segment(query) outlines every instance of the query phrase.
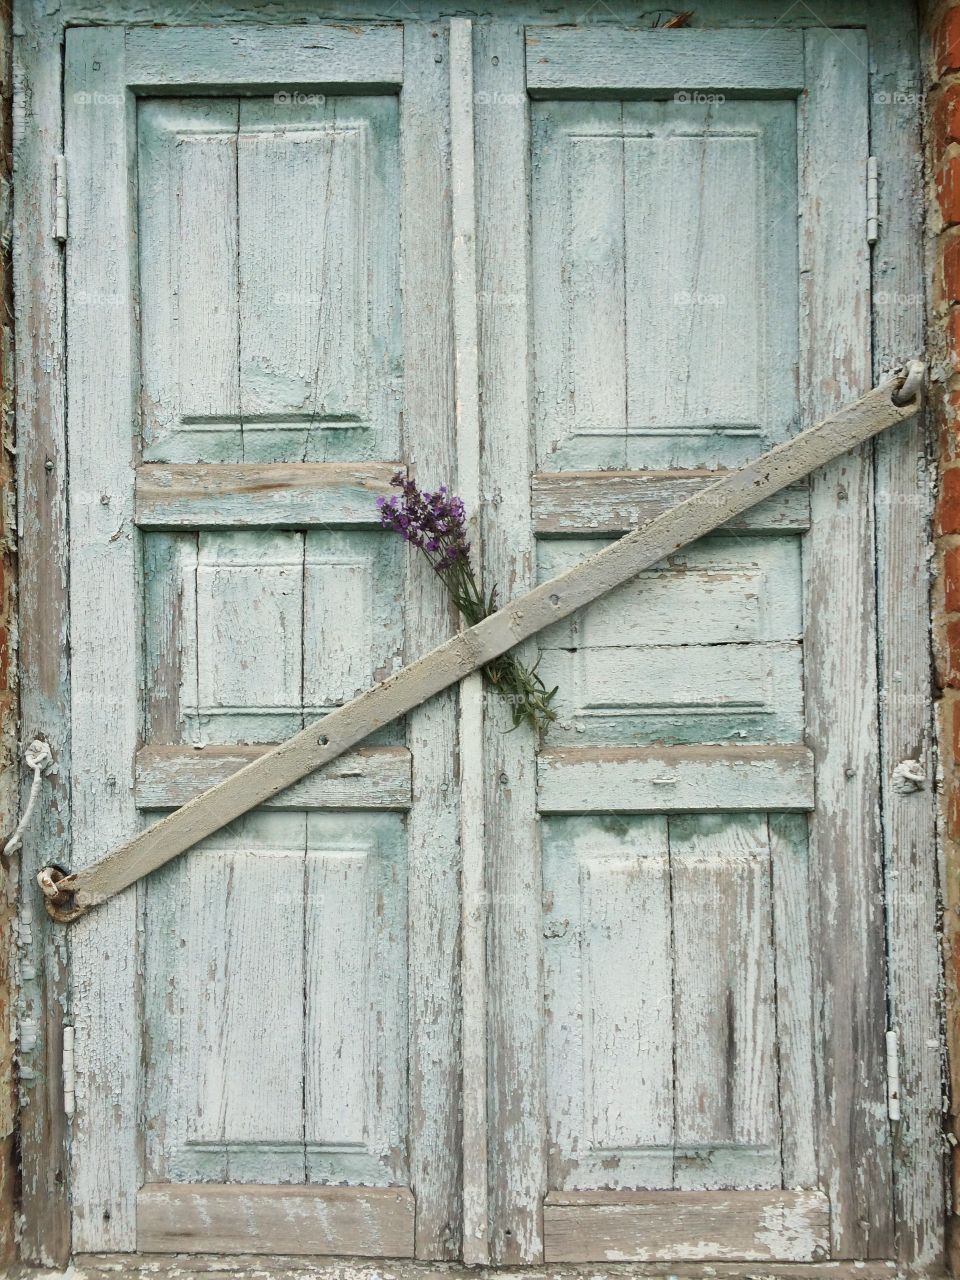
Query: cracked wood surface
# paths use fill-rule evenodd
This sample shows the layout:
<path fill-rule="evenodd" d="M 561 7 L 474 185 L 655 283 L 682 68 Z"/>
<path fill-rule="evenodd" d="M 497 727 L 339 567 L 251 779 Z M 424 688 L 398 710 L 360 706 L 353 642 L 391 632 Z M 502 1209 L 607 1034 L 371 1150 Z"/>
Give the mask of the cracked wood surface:
<path fill-rule="evenodd" d="M 404 669 L 297 734 L 180 809 L 68 877 L 63 883 L 79 909 L 98 905 L 229 822 L 333 759 L 368 736 L 552 623 L 568 615 L 750 507 L 916 412 L 916 405 L 899 407 L 891 399 L 891 385 L 879 388 L 755 460 L 573 568 L 526 593 L 480 623 L 449 640 Z"/>

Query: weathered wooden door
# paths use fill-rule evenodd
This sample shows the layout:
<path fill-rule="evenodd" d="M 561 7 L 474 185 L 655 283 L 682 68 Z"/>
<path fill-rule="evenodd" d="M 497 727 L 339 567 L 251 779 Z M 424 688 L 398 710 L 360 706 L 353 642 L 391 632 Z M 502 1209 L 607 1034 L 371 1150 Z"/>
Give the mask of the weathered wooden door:
<path fill-rule="evenodd" d="M 460 22 L 452 70 L 449 22 L 70 30 L 66 31 L 67 302 L 74 866 L 79 866 L 443 638 L 454 624 L 435 580 L 376 528 L 374 500 L 400 467 L 480 494 L 475 555 L 506 599 L 857 395 L 872 383 L 863 182 L 868 153 L 867 41 L 859 30 L 680 31 Z M 259 1252 L 563 1262 L 700 1260 L 785 1262 L 895 1257 L 893 1168 L 884 1071 L 885 1009 L 871 461 L 864 449 L 539 637 L 560 718 L 538 744 L 493 698 L 468 713 L 446 694 L 74 925 L 70 946 L 78 1079 L 71 1176 L 76 1250 Z"/>
<path fill-rule="evenodd" d="M 70 31 L 66 44 L 66 156 L 73 197 L 67 265 L 70 425 L 76 860 L 85 860 L 162 808 L 175 807 L 256 751 L 356 693 L 444 635 L 449 622 L 435 591 L 376 530 L 375 500 L 397 468 L 422 456 L 442 471 L 451 406 L 444 311 L 434 301 L 445 270 L 446 69 L 441 28 L 361 27 Z M 445 698 L 389 729 L 335 769 L 231 827 L 79 929 L 73 939 L 80 1098 L 76 1130 L 74 1247 L 413 1255 L 443 1256 L 457 1220 L 456 945 L 458 917 L 453 702 Z"/>

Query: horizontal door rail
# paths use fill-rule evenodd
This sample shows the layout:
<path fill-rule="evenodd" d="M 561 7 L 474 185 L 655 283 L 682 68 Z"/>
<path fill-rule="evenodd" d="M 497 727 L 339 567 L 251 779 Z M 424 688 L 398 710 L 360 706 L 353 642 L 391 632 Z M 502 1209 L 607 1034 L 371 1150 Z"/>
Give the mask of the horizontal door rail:
<path fill-rule="evenodd" d="M 50 916 L 63 923 L 70 922 L 174 858 L 237 817 L 262 804 L 410 710 L 558 620 L 579 609 L 824 464 L 917 412 L 923 367 L 914 361 L 908 374 L 880 386 L 822 422 L 797 434 L 738 470 L 728 472 L 711 485 L 563 573 L 542 584 L 280 744 L 95 861 L 71 873 L 52 865 L 37 875 Z"/>

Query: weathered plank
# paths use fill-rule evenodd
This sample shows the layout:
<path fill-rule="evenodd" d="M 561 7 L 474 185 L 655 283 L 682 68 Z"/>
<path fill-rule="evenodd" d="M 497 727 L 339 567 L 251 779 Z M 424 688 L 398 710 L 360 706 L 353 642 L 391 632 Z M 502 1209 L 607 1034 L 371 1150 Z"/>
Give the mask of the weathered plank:
<path fill-rule="evenodd" d="M 391 493 L 390 480 L 403 466 L 389 463 L 208 464 L 148 464 L 137 468 L 135 520 L 144 529 L 281 528 L 321 526 L 375 526 L 378 522 L 375 497 Z"/>
<path fill-rule="evenodd" d="M 411 806 L 411 754 L 405 747 L 360 747 L 269 800 L 266 807 L 298 809 L 324 808 L 405 810 Z M 262 755 L 267 748 L 252 746 L 210 746 L 199 749 L 187 746 L 150 746 L 137 751 L 135 789 L 137 807 L 144 810 L 177 808 Z"/>
<path fill-rule="evenodd" d="M 215 1255 L 150 1255 L 148 1259 L 133 1261 L 128 1254 L 81 1254 L 74 1257 L 74 1274 L 78 1280 L 144 1280 L 195 1280 L 199 1277 L 222 1274 L 223 1264 Z M 895 1265 L 889 1262 L 838 1262 L 763 1263 L 762 1275 L 770 1280 L 895 1280 Z M 318 1259 L 314 1262 L 288 1258 L 238 1255 L 233 1261 L 238 1268 L 246 1264 L 269 1265 L 271 1280 L 303 1280 L 306 1274 L 313 1280 L 343 1280 L 345 1263 L 339 1259 Z M 604 1274 L 615 1280 L 660 1280 L 664 1273 L 664 1262 L 605 1263 Z M 549 1266 L 524 1267 L 524 1276 L 531 1280 L 580 1280 L 584 1269 L 576 1263 L 554 1263 Z M 398 1259 L 390 1263 L 390 1274 L 397 1280 L 434 1280 L 429 1263 Z M 351 1280 L 380 1280 L 383 1274 L 383 1261 L 356 1259 L 349 1263 Z M 744 1267 L 742 1262 L 710 1262 L 710 1275 L 718 1280 L 744 1280 Z M 681 1280 L 703 1280 L 703 1262 L 669 1262 L 669 1274 Z M 476 1270 L 453 1262 L 444 1273 L 452 1280 L 475 1280 Z"/>
<path fill-rule="evenodd" d="M 573 652 L 555 647 L 544 649 L 539 672 L 548 687 L 560 686 L 553 704 L 559 718 L 544 733 L 548 745 L 652 744 L 666 740 L 677 744 L 732 741 L 791 742 L 803 738 L 802 654 L 797 642 L 708 644 L 585 646 Z"/>
<path fill-rule="evenodd" d="M 802 638 L 801 540 L 721 531 L 677 553 L 544 632 L 538 637 L 541 649 L 589 649 L 710 646 L 797 642 Z M 569 537 L 537 543 L 537 579 L 542 581 L 588 557 L 599 545 L 593 538 Z M 719 685 L 699 690 L 700 694 L 719 694 Z M 693 694 L 692 681 L 685 687 L 688 698 Z"/>
<path fill-rule="evenodd" d="M 358 1256 L 413 1257 L 415 1203 L 412 1194 L 405 1188 L 175 1184 L 145 1185 L 137 1194 L 137 1249 L 143 1253 L 176 1253 L 324 1255 L 333 1253 Z"/>
<path fill-rule="evenodd" d="M 811 489 L 811 528 L 804 545 L 807 741 L 816 756 L 817 807 L 810 820 L 811 884 L 816 886 L 814 968 L 819 1014 L 819 1182 L 830 1197 L 833 1256 L 889 1257 L 893 1248 L 890 1136 L 885 1104 L 884 1034 L 886 1014 L 880 825 L 877 788 L 878 744 L 872 464 L 868 446 L 837 459 L 814 474 Z M 869 289 L 863 176 L 868 152 L 868 55 L 864 33 L 823 30 L 805 33 L 808 91 L 801 103 L 801 385 L 807 388 L 804 409 L 811 421 L 861 391 L 870 381 Z"/>
<path fill-rule="evenodd" d="M 449 640 L 286 741 L 194 801 L 111 850 L 95 863 L 64 878 L 59 893 L 80 910 L 95 906 L 184 851 L 206 835 L 330 761 L 375 731 L 551 624 L 563 618 L 721 524 L 728 517 L 793 482 L 913 413 L 917 405 L 896 406 L 889 384 L 875 390 L 716 483 L 709 504 L 688 500 L 643 528 L 610 545 L 577 566 L 527 592 L 481 622 Z"/>
<path fill-rule="evenodd" d="M 925 423 L 920 417 L 894 439 L 877 441 L 875 459 L 881 765 L 890 1016 L 899 1038 L 901 1118 L 894 1146 L 894 1188 L 897 1228 L 897 1256 L 903 1264 L 934 1269 L 940 1264 L 944 1245 L 944 1183 L 941 1144 L 940 958 L 937 941 L 938 910 L 929 653 L 920 639 L 929 626 L 929 582 L 925 573 L 931 501 Z M 923 350 L 925 301 L 918 282 L 924 278 L 922 150 L 917 106 L 921 88 L 916 11 L 891 0 L 877 0 L 869 6 L 867 21 L 871 55 L 871 149 L 880 162 L 880 238 L 872 256 L 874 373 L 894 367 L 904 352 Z M 904 791 L 893 784 L 893 772 L 903 760 L 919 760 L 928 781 L 919 791 Z M 946 918 L 955 919 L 949 895 L 944 905 Z"/>
<path fill-rule="evenodd" d="M 723 812 L 761 810 L 808 811 L 814 808 L 814 762 L 812 753 L 805 746 L 748 746 L 608 747 L 555 747 L 539 752 L 537 765 L 539 810 L 543 813 L 613 812 L 682 812 L 688 810 Z"/>
<path fill-rule="evenodd" d="M 144 457 L 186 461 L 243 461 L 240 427 L 213 429 L 240 420 L 237 278 L 238 230 L 237 207 L 237 132 L 239 108 L 236 99 L 178 99 L 140 101 L 137 111 L 138 150 L 137 227 L 140 313 L 140 422 Z"/>
<path fill-rule="evenodd" d="M 751 97 L 796 97 L 805 86 L 802 34 L 782 29 L 765 30 L 761 38 L 748 31 L 713 30 L 680 31 L 627 28 L 619 24 L 615 27 L 595 26 L 529 26 L 526 33 L 526 85 L 534 97 L 659 96 L 669 90 Z"/>
<path fill-rule="evenodd" d="M 335 97 L 297 92 L 241 101 L 237 148 L 240 422 L 244 462 L 343 461 L 395 458 L 399 451 L 399 420 L 402 403 L 400 296 L 399 104 L 396 96 Z"/>
<path fill-rule="evenodd" d="M 460 1256 L 462 1218 L 459 1048 L 460 1014 L 458 937 L 461 923 L 460 897 L 459 794 L 451 779 L 451 761 L 457 757 L 457 699 L 452 690 L 429 705 L 415 707 L 407 720 L 407 743 L 413 755 L 413 805 L 406 823 L 409 850 L 410 1088 L 410 1177 L 417 1203 L 416 1252 L 420 1259 L 450 1259 Z M 433 485 L 456 474 L 452 293 L 450 273 L 451 216 L 448 24 L 411 21 L 405 25 L 405 80 L 401 104 L 402 227 L 406 229 L 403 262 L 404 435 L 402 457 Z M 450 605 L 436 576 L 417 553 L 408 562 L 404 602 L 405 660 L 417 659 L 449 635 L 453 622 Z"/>
<path fill-rule="evenodd" d="M 532 248 L 538 465 L 557 471 L 590 468 L 709 468 L 738 466 L 793 432 L 797 418 L 796 351 L 796 130 L 794 106 L 787 102 L 730 102 L 723 106 L 723 128 L 718 127 L 715 106 L 674 100 L 664 103 L 537 102 L 533 110 Z M 779 281 L 773 298 L 764 282 Z"/>
<path fill-rule="evenodd" d="M 829 1255 L 829 1199 L 820 1191 L 656 1192 L 597 1191 L 577 1193 L 550 1192 L 544 1207 L 545 1252 L 547 1261 L 581 1262 L 674 1260 L 815 1261 Z"/>
<path fill-rule="evenodd" d="M 461 945 L 463 1169 L 463 1258 L 466 1263 L 479 1266 L 489 1261 L 487 1193 L 487 989 L 484 780 L 484 678 L 476 671 L 461 684 L 459 712 L 460 834 L 462 867 Z M 470 539 L 476 548 L 480 536 L 481 452 L 478 362 L 478 323 L 473 70 L 473 28 L 470 18 L 451 18 L 449 64 L 451 147 L 453 306 L 456 415 L 457 489 L 470 515 Z"/>
<path fill-rule="evenodd" d="M 19 943 L 18 1045 L 21 1253 L 26 1262 L 64 1268 L 70 1249 L 68 1124 L 62 1098 L 62 1028 L 68 988 L 68 943 L 52 933 L 30 885 L 44 860 L 70 861 L 71 837 L 69 805 L 70 758 L 67 533 L 67 449 L 65 419 L 64 287 L 62 254 L 51 233 L 50 157 L 62 152 L 62 36 L 58 16 L 40 18 L 31 11 L 31 36 L 13 40 L 17 97 L 13 115 L 15 158 L 13 262 L 16 329 L 17 458 L 20 736 L 24 744 L 41 734 L 51 747 L 56 765 L 48 772 L 32 820 L 24 834 L 19 866 L 22 880 Z"/>
<path fill-rule="evenodd" d="M 803 815 L 772 811 L 767 815 L 773 900 L 773 933 L 776 962 L 776 1011 L 779 1070 L 783 1186 L 815 1186 L 817 1177 L 815 1072 L 814 1067 L 814 998 L 812 988 L 811 886 L 808 849 L 807 822 Z M 813 759 L 810 763 L 812 788 Z"/>
<path fill-rule="evenodd" d="M 693 494 L 701 493 L 719 477 L 716 471 L 650 472 L 617 470 L 581 472 L 536 472 L 531 479 L 532 512 L 535 532 L 540 536 L 575 534 L 590 536 L 625 533 L 644 524 Z M 723 529 L 763 533 L 802 532 L 809 528 L 809 493 L 807 485 L 797 485 L 744 512 Z"/>
<path fill-rule="evenodd" d="M 542 829 L 545 1042 L 550 1187 L 574 1190 L 595 1187 L 673 1187 L 675 1112 L 674 1097 L 673 969 L 670 870 L 666 818 L 645 814 L 628 819 L 612 819 L 607 815 L 547 819 Z"/>
<path fill-rule="evenodd" d="M 718 1190 L 731 1185 L 780 1188 L 781 1174 L 775 979 L 767 825 L 763 813 L 713 815 L 693 812 L 674 817 L 669 821 L 673 963 L 672 970 L 676 1133 L 674 1187 L 692 1190 Z M 732 1155 L 740 1157 L 734 1183 L 728 1162 Z M 696 1159 L 696 1153 L 718 1147 L 713 1159 Z M 684 1160 L 684 1149 L 695 1158 Z"/>
<path fill-rule="evenodd" d="M 534 735 L 525 725 L 512 732 L 508 708 L 497 698 L 487 703 L 484 762 L 488 890 L 492 906 L 488 936 L 488 969 L 490 1044 L 488 1111 L 490 1260 L 499 1265 L 528 1264 L 542 1259 L 542 1199 L 547 1187 L 544 1039 L 540 922 L 542 885 L 536 821 Z M 516 21 L 502 18 L 476 26 L 475 57 L 478 259 L 479 264 L 483 457 L 482 493 L 497 500 L 484 502 L 481 519 L 485 582 L 498 585 L 501 600 L 511 600 L 534 582 L 534 547 L 529 508 L 529 477 L 534 465 L 531 434 L 528 203 L 530 168 L 529 110 L 524 90 L 523 31 Z"/>
<path fill-rule="evenodd" d="M 130 26 L 126 33 L 127 76 L 130 87 L 141 91 L 234 89 L 271 91 L 294 84 L 299 92 L 344 90 L 358 87 L 367 92 L 400 87 L 403 80 L 403 33 L 400 24 L 354 23 L 311 23 L 294 26 L 249 25 L 144 27 Z"/>
<path fill-rule="evenodd" d="M 135 541 L 131 535 L 133 496 L 131 416 L 136 382 L 133 295 L 135 234 L 132 223 L 130 146 L 133 102 L 125 93 L 122 28 L 72 29 L 66 38 L 65 125 L 71 204 L 71 251 L 67 261 L 68 423 L 70 458 L 70 610 L 73 862 L 81 866 L 95 857 L 99 841 L 128 838 L 138 824 L 131 782 L 140 725 L 139 692 L 140 635 L 137 622 Z M 138 1120 L 140 1036 L 137 1008 L 137 894 L 115 901 L 100 918 L 86 921 L 73 937 L 71 962 L 77 1072 L 72 1151 L 73 1247 L 135 1248 L 135 1198 L 139 1177 Z M 109 679 L 104 653 L 109 645 Z"/>

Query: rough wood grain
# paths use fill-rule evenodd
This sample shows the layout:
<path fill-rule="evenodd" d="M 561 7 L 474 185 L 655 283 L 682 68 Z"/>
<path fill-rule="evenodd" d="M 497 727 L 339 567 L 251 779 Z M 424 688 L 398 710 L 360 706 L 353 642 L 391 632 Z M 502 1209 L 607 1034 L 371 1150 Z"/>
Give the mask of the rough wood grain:
<path fill-rule="evenodd" d="M 672 1175 L 675 1187 L 690 1190 L 720 1190 L 733 1182 L 727 1160 L 734 1151 L 739 1157 L 735 1185 L 779 1188 L 781 1179 L 776 1000 L 767 824 L 761 812 L 719 816 L 690 812 L 669 820 L 673 962 L 673 1038 L 677 1151 Z M 726 1147 L 707 1160 L 684 1158 L 684 1153 Z"/>
<path fill-rule="evenodd" d="M 484 678 L 476 671 L 461 684 L 459 714 L 461 889 L 462 1106 L 463 1122 L 463 1260 L 479 1266 L 488 1262 L 487 1157 L 487 985 L 484 781 Z M 457 472 L 457 489 L 470 515 L 470 538 L 476 548 L 480 532 L 481 448 L 478 364 L 478 320 L 474 127 L 473 30 L 471 19 L 451 18 L 449 39 L 452 217 L 452 253 Z"/>
<path fill-rule="evenodd" d="M 614 747 L 551 747 L 538 753 L 538 797 L 540 813 L 615 812 L 680 812 L 691 810 L 714 812 L 762 810 L 808 811 L 814 807 L 814 760 L 806 746 L 760 746 Z"/>
<path fill-rule="evenodd" d="M 894 439 L 876 441 L 875 462 L 881 761 L 890 1016 L 900 1038 L 901 1120 L 894 1142 L 894 1190 L 897 1225 L 897 1255 L 904 1265 L 938 1267 L 943 1256 L 944 1180 L 941 1154 L 940 963 L 936 939 L 938 918 L 932 740 L 928 648 L 918 639 L 928 633 L 929 583 L 922 570 L 928 551 L 930 496 L 925 422 L 919 417 Z M 916 107 L 920 86 L 917 20 L 915 11 L 891 0 L 871 3 L 867 20 L 871 54 L 871 149 L 880 162 L 880 238 L 873 255 L 873 368 L 878 374 L 924 344 L 923 257 L 922 157 Z M 892 771 L 905 759 L 920 760 L 929 781 L 921 790 L 905 794 L 892 784 Z"/>
<path fill-rule="evenodd" d="M 547 1261 L 666 1261 L 740 1259 L 751 1261 L 813 1261 L 828 1255 L 830 1206 L 827 1197 L 820 1191 L 658 1192 L 597 1192 L 549 1194 L 544 1209 L 545 1248 Z"/>
<path fill-rule="evenodd" d="M 70 861 L 70 764 L 67 535 L 64 316 L 62 253 L 51 235 L 50 157 L 62 151 L 62 38 L 58 19 L 35 17 L 13 42 L 16 91 L 14 118 L 15 169 L 13 254 L 16 338 L 19 641 L 21 742 L 28 743 L 39 734 L 50 744 L 56 765 L 48 773 L 19 858 L 22 882 L 19 930 L 19 1039 L 20 1253 L 26 1263 L 65 1267 L 70 1250 L 68 1127 L 62 1101 L 62 1028 L 68 996 L 68 942 L 52 933 L 30 885 L 43 861 Z"/>
<path fill-rule="evenodd" d="M 562 1189 L 673 1187 L 675 1112 L 674 1098 L 673 953 L 667 820 L 645 813 L 629 820 L 587 815 L 542 823 L 545 1042 L 550 1186 Z"/>
<path fill-rule="evenodd" d="M 811 880 L 816 896 L 814 966 L 819 1015 L 820 1090 L 818 1100 L 820 1183 L 830 1198 L 833 1257 L 888 1257 L 893 1247 L 890 1142 L 885 1103 L 884 1037 L 886 1009 L 878 776 L 876 636 L 871 461 L 869 448 L 860 448 L 816 472 L 811 487 L 811 529 L 805 540 L 807 739 L 816 756 L 817 807 L 810 822 Z M 801 383 L 806 389 L 804 412 L 812 420 L 861 390 L 870 380 L 867 248 L 863 231 L 868 98 L 866 41 L 861 33 L 824 30 L 805 33 L 808 91 L 802 103 L 801 211 L 802 349 Z"/>
<path fill-rule="evenodd" d="M 378 523 L 375 498 L 390 493 L 390 480 L 402 467 L 398 464 L 346 464 L 342 463 L 145 465 L 137 468 L 135 517 L 138 527 L 152 529 L 252 528 L 330 526 L 372 526 Z"/>
<path fill-rule="evenodd" d="M 256 1255 L 235 1255 L 227 1262 L 214 1256 L 83 1254 L 74 1258 L 76 1280 L 192 1280 L 250 1266 L 269 1266 L 271 1280 L 378 1280 L 384 1271 L 382 1262 L 345 1259 L 311 1259 Z M 896 1263 L 878 1262 L 762 1263 L 710 1262 L 710 1274 L 718 1280 L 870 1280 L 896 1280 Z M 657 1280 L 664 1275 L 664 1262 L 604 1263 L 604 1274 L 615 1280 Z M 547 1267 L 525 1267 L 523 1274 L 531 1280 L 583 1280 L 584 1266 L 572 1263 L 554 1263 Z M 398 1259 L 390 1264 L 390 1274 L 398 1280 L 429 1280 L 437 1274 L 427 1264 Z M 504 1272 L 493 1269 L 474 1269 L 452 1262 L 445 1273 L 452 1280 L 493 1280 Z M 703 1262 L 669 1262 L 669 1274 L 681 1280 L 703 1280 Z"/>
<path fill-rule="evenodd" d="M 615 38 L 601 26 L 530 26 L 526 35 L 527 90 L 535 97 L 660 96 L 667 90 L 724 94 L 731 97 L 796 97 L 805 85 L 801 34 L 783 29 L 765 31 L 761 38 L 745 31 L 682 31 L 617 28 Z"/>
<path fill-rule="evenodd" d="M 238 246 L 237 189 L 237 137 L 239 106 L 236 99 L 174 99 L 137 103 L 137 231 L 140 315 L 140 422 L 144 457 L 171 460 L 241 461 L 239 346 L 237 294 Z"/>
<path fill-rule="evenodd" d="M 128 83 L 137 90 L 149 92 L 171 87 L 181 90 L 243 89 L 269 92 L 294 83 L 301 92 L 342 90 L 361 85 L 365 92 L 399 87 L 403 80 L 403 33 L 400 24 L 316 23 L 293 27 L 272 27 L 268 25 L 195 26 L 160 28 L 131 26 L 126 33 Z"/>
<path fill-rule="evenodd" d="M 412 1257 L 415 1208 L 412 1193 L 402 1188 L 315 1187 L 182 1184 L 155 1184 L 142 1187 L 137 1196 L 137 1248 L 144 1253 L 160 1252 L 232 1254 L 238 1253 L 327 1254 L 335 1252 L 354 1256 Z"/>
<path fill-rule="evenodd" d="M 490 1259 L 500 1265 L 528 1264 L 542 1259 L 542 1198 L 546 1190 L 546 1132 L 539 840 L 536 822 L 534 735 L 526 726 L 512 732 L 508 708 L 496 698 L 487 704 L 484 762 L 488 887 L 491 905 L 488 939 L 489 1029 L 490 1046 L 488 1111 Z M 529 510 L 529 477 L 532 470 L 528 223 L 530 168 L 529 109 L 524 90 L 523 28 L 507 16 L 476 26 L 475 71 L 481 401 L 483 456 L 481 528 L 486 589 L 497 583 L 500 601 L 512 601 L 534 582 L 534 549 Z"/>
<path fill-rule="evenodd" d="M 450 772 L 457 755 L 457 699 L 453 690 L 430 704 L 413 708 L 407 723 L 407 743 L 413 755 L 413 806 L 407 820 L 409 868 L 410 1063 L 410 1175 L 417 1202 L 416 1253 L 419 1258 L 446 1259 L 459 1257 L 462 1231 L 461 1178 L 462 1138 L 459 1110 L 460 994 L 459 954 L 460 904 L 459 794 Z M 411 22 L 405 26 L 405 80 L 401 106 L 402 226 L 407 229 L 403 263 L 404 434 L 402 455 L 428 489 L 456 474 L 452 293 L 450 270 L 451 217 L 448 24 Z M 405 588 L 405 660 L 416 659 L 449 636 L 454 621 L 442 587 L 420 555 L 410 555 Z"/>
<path fill-rule="evenodd" d="M 71 193 L 71 252 L 67 260 L 68 432 L 70 455 L 70 584 L 71 714 L 74 753 L 72 807 L 74 864 L 90 862 L 101 839 L 126 839 L 138 826 L 131 773 L 140 725 L 140 639 L 137 622 L 131 423 L 136 379 L 133 305 L 134 245 L 131 181 L 132 101 L 125 93 L 121 28 L 71 30 L 66 43 L 65 81 L 67 170 Z M 72 978 L 77 1072 L 72 1151 L 73 1247 L 135 1247 L 135 1198 L 139 1175 L 138 1122 L 140 1031 L 137 1007 L 137 896 L 116 900 L 100 918 L 87 920 L 72 938 Z M 110 647 L 110 679 L 105 681 L 104 644 Z"/>
<path fill-rule="evenodd" d="M 345 755 L 267 802 L 268 807 L 298 809 L 322 808 L 406 810 L 411 804 L 411 754 L 405 747 L 362 747 Z M 234 746 L 197 748 L 153 746 L 139 749 L 136 760 L 135 792 L 137 807 L 144 810 L 177 808 L 263 754 L 267 748 Z"/>
<path fill-rule="evenodd" d="M 284 742 L 208 792 L 65 879 L 62 890 L 73 895 L 77 908 L 98 905 L 240 814 L 261 803 L 400 716 L 550 624 L 566 616 L 724 522 L 735 513 L 790 484 L 916 411 L 893 404 L 890 385 L 873 390 L 841 411 L 720 480 L 703 497 L 697 495 L 566 572 L 527 592 L 477 625 L 444 642 L 397 673 Z"/>
<path fill-rule="evenodd" d="M 532 512 L 535 532 L 539 536 L 574 534 L 593 536 L 622 533 L 641 526 L 692 494 L 701 492 L 719 477 L 715 471 L 653 472 L 618 471 L 585 472 L 535 472 L 531 481 Z M 809 493 L 806 484 L 789 489 L 745 512 L 724 527 L 732 530 L 756 532 L 802 532 L 809 528 Z"/>
<path fill-rule="evenodd" d="M 776 1013 L 779 1054 L 779 1104 L 782 1121 L 782 1185 L 789 1187 L 817 1185 L 814 1018 L 814 998 L 812 988 L 812 948 L 807 820 L 801 815 L 782 812 L 768 813 L 769 845 L 773 901 L 773 928 L 776 971 Z M 811 787 L 813 780 L 813 762 L 811 757 Z"/>

